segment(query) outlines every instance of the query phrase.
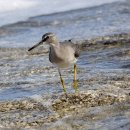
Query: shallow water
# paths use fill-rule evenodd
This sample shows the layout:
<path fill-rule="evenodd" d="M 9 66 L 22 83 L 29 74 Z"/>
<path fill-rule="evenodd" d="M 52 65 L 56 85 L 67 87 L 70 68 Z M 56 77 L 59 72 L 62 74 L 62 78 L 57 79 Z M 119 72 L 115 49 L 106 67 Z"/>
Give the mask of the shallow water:
<path fill-rule="evenodd" d="M 100 6 L 83 9 L 47 15 L 37 16 L 24 21 L 0 27 L 0 74 L 1 72 L 0 81 L 0 128 L 10 128 L 14 129 L 19 128 L 42 129 L 52 130 L 53 129 L 81 130 L 90 129 L 111 130 L 109 129 L 127 130 L 130 128 L 129 119 L 130 119 L 129 106 L 130 84 L 130 33 L 129 35 L 130 26 L 129 22 L 130 18 L 129 15 L 130 1 L 124 2 L 116 2 L 112 4 L 105 4 Z M 32 46 L 35 42 L 39 41 L 42 34 L 49 31 L 55 32 L 61 40 L 70 39 L 76 44 L 78 44 L 81 50 L 81 54 L 77 64 L 79 94 L 75 94 L 73 88 L 73 66 L 66 70 L 62 70 L 62 74 L 65 80 L 68 96 L 67 98 L 63 93 L 63 91 L 59 79 L 57 68 L 50 63 L 48 59 L 48 48 L 45 44 L 31 52 L 28 52 L 28 47 Z"/>
<path fill-rule="evenodd" d="M 1 59 L 0 70 L 2 75 L 0 81 L 1 85 L 0 94 L 1 106 L 0 104 L 1 121 L 0 128 L 17 127 L 22 127 L 38 129 L 68 129 L 80 129 L 82 130 L 87 128 L 92 129 L 129 129 L 129 119 L 130 115 L 129 110 L 129 100 L 130 88 L 129 90 L 130 82 L 130 40 L 129 34 L 125 34 L 123 35 L 115 35 L 111 37 L 100 37 L 89 41 L 85 41 L 80 44 L 81 51 L 81 55 L 79 59 L 77 64 L 78 70 L 78 80 L 79 94 L 77 95 L 73 93 L 74 91 L 72 86 L 73 76 L 73 72 L 72 68 L 66 70 L 62 70 L 63 77 L 64 77 L 68 94 L 68 97 L 65 97 L 59 80 L 59 76 L 56 68 L 49 63 L 48 58 L 48 53 L 43 52 L 36 56 L 38 50 L 30 53 L 26 52 L 27 48 L 13 48 L 15 49 L 7 48 L 1 48 Z M 118 42 L 115 43 L 115 38 L 119 37 L 118 38 Z M 101 39 L 105 39 L 102 41 Z"/>

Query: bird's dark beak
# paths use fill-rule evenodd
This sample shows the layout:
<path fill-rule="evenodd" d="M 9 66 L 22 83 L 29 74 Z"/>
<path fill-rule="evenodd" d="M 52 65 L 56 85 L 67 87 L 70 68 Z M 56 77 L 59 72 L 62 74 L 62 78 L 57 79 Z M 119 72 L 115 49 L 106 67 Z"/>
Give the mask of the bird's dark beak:
<path fill-rule="evenodd" d="M 41 41 L 30 48 L 27 50 L 30 51 L 42 44 L 42 43 L 46 41 L 46 39 L 42 39 Z"/>

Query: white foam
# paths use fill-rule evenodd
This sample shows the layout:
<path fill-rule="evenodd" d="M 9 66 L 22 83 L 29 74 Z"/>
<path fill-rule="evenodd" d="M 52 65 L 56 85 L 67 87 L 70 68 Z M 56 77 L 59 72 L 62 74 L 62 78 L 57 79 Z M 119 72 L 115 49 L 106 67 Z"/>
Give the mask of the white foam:
<path fill-rule="evenodd" d="M 39 102 L 45 106 L 50 106 L 51 105 L 51 100 L 49 99 L 50 98 L 49 95 L 46 95 L 46 98 L 43 97 L 42 95 L 34 94 L 34 95 L 30 96 L 30 98 L 31 98 L 36 101 Z M 48 96 L 48 97 L 47 96 Z M 49 97 L 49 98 L 48 97 Z"/>
<path fill-rule="evenodd" d="M 17 21 L 24 20 L 28 18 L 29 17 L 44 14 L 49 14 L 57 12 L 61 12 L 70 10 L 82 8 L 96 6 L 117 1 L 126 1 L 124 0 L 79 0 L 44 0 L 25 0 L 0 0 L 0 19 L 3 19 L 1 20 L 0 21 L 0 26 L 3 25 L 16 22 Z"/>

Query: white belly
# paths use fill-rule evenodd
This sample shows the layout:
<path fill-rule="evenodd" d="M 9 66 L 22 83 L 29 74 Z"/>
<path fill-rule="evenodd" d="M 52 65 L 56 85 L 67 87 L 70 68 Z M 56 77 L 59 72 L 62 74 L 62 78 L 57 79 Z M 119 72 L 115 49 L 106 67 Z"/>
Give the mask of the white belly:
<path fill-rule="evenodd" d="M 59 68 L 66 68 L 76 63 L 77 61 L 76 57 L 74 60 L 68 61 L 60 62 L 56 64 Z"/>

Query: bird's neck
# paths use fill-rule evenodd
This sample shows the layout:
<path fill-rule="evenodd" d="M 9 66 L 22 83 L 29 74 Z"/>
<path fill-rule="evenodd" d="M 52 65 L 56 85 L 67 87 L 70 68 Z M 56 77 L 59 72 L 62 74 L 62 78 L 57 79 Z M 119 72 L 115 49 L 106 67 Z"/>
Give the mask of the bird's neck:
<path fill-rule="evenodd" d="M 50 47 L 59 47 L 60 45 L 61 44 L 57 41 L 56 41 L 52 43 L 51 42 Z"/>

